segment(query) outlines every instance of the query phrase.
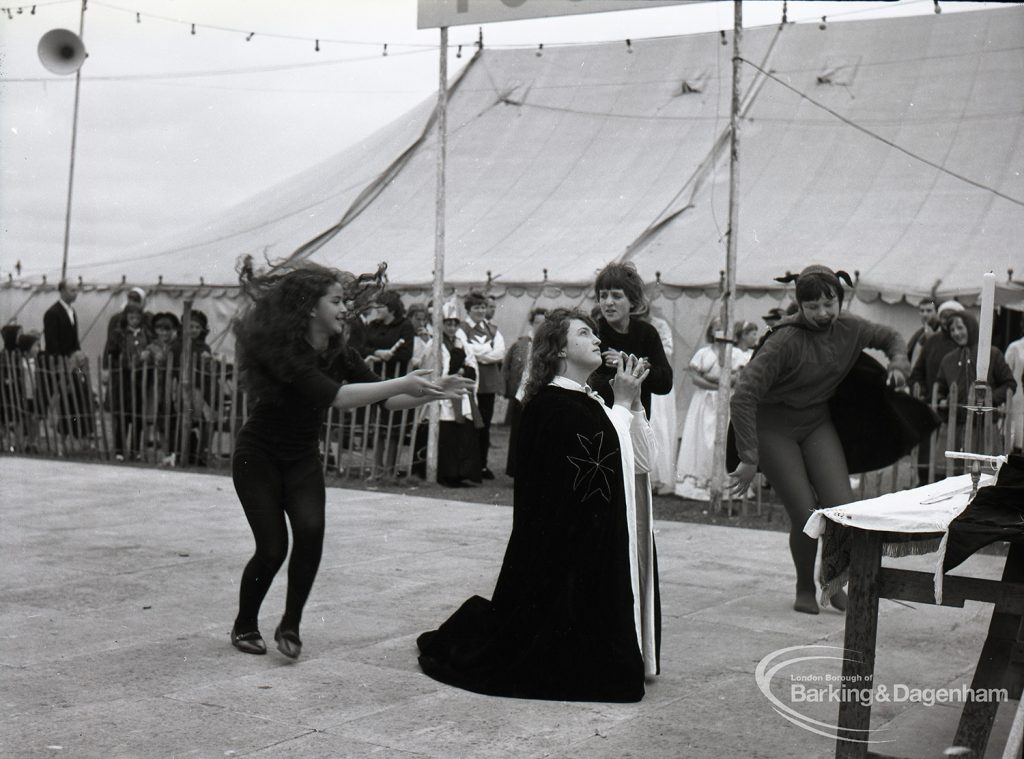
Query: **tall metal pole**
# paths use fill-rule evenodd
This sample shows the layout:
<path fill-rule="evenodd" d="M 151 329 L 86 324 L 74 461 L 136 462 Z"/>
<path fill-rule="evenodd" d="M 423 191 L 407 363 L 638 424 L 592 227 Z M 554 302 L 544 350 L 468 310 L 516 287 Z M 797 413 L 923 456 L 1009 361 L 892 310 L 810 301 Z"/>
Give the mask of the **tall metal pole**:
<path fill-rule="evenodd" d="M 445 242 L 445 188 L 447 125 L 447 65 L 448 27 L 440 27 L 440 36 L 438 102 L 437 107 L 438 114 L 437 125 L 438 133 L 435 244 L 435 256 L 432 300 L 433 342 L 432 348 L 433 362 L 438 378 L 442 370 L 443 315 L 442 311 L 443 297 Z M 426 473 L 427 483 L 436 481 L 439 432 L 439 404 L 431 403 L 428 408 L 428 431 Z"/>
<path fill-rule="evenodd" d="M 722 312 L 722 330 L 726 339 L 721 361 L 716 424 L 716 432 L 711 489 L 712 512 L 720 512 L 723 496 L 728 497 L 728 487 L 726 474 L 726 447 L 731 389 L 732 331 L 736 274 L 736 260 L 738 225 L 739 179 L 739 141 L 740 84 L 742 27 L 742 0 L 734 0 L 734 39 L 730 128 L 731 134 L 730 162 L 729 221 L 727 240 L 727 252 Z"/>
<path fill-rule="evenodd" d="M 61 276 L 61 281 L 66 280 L 68 259 L 73 184 L 77 137 L 77 128 L 80 94 L 81 65 L 76 71 L 70 159 L 65 222 Z M 82 0 L 80 15 L 79 38 L 84 43 L 84 20 L 87 0 Z"/>

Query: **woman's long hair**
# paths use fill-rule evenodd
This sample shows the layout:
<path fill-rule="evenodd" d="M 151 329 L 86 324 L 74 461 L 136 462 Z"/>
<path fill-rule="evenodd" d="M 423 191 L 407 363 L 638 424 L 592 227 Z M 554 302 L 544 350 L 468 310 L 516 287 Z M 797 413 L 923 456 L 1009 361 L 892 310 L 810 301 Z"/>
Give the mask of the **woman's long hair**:
<path fill-rule="evenodd" d="M 565 358 L 559 354 L 566 349 L 569 323 L 573 318 L 585 322 L 596 334 L 596 326 L 591 318 L 578 309 L 557 308 L 549 312 L 544 322 L 538 329 L 533 339 L 523 402 L 525 404 L 556 376 L 560 361 Z"/>
<path fill-rule="evenodd" d="M 236 339 L 240 378 L 246 389 L 257 397 L 273 395 L 281 384 L 289 382 L 303 368 L 304 356 L 308 356 L 306 337 L 313 309 L 334 283 L 343 285 L 346 305 L 352 310 L 373 299 L 386 282 L 386 264 L 381 264 L 375 274 L 356 275 L 307 262 L 291 267 L 277 267 L 268 272 L 258 273 L 253 270 L 251 257 L 247 256 L 239 266 L 239 279 L 242 291 L 251 301 L 234 321 L 233 328 Z M 329 362 L 345 348 L 343 335 L 334 335 L 329 340 L 326 357 Z"/>

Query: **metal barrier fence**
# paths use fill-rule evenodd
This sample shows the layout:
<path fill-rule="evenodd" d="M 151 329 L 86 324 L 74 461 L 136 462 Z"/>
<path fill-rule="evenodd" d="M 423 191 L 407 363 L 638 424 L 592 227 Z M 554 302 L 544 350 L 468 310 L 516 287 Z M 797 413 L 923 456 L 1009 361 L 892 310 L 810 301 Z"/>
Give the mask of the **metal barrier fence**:
<path fill-rule="evenodd" d="M 248 417 L 250 398 L 238 389 L 233 363 L 205 354 L 192 358 L 192 372 L 181 372 L 181 358 L 170 353 L 163 362 L 87 362 L 81 367 L 64 357 L 32 356 L 0 351 L 0 442 L 4 451 L 109 461 L 132 461 L 163 466 L 229 468 L 236 435 Z M 321 450 L 325 474 L 346 478 L 400 478 L 414 473 L 424 476 L 425 444 L 425 408 L 391 412 L 379 405 L 343 411 L 330 409 L 321 431 Z M 945 460 L 943 452 L 963 447 L 964 423 L 957 415 L 959 391 L 953 386 L 946 404 L 940 405 L 935 387 L 930 402 L 943 421 L 921 454 L 918 449 L 887 469 L 860 475 L 854 495 L 861 499 L 901 490 L 961 471 Z M 1004 407 L 987 414 L 981 439 L 986 453 L 1006 452 L 1021 442 L 1010 439 L 1010 400 Z M 756 513 L 761 513 L 759 492 Z M 747 514 L 745 498 L 740 509 Z"/>
<path fill-rule="evenodd" d="M 78 366 L 68 358 L 0 351 L 0 442 L 4 451 L 107 461 L 133 461 L 159 466 L 229 468 L 236 435 L 247 419 L 250 407 L 249 395 L 238 388 L 234 364 L 207 354 L 192 357 L 192 371 L 182 371 L 181 358 L 170 353 L 163 361 L 87 361 Z M 390 412 L 380 405 L 344 411 L 330 409 L 322 429 L 321 444 L 325 472 L 336 476 L 394 478 L 412 473 L 416 433 L 425 417 L 422 409 Z"/>

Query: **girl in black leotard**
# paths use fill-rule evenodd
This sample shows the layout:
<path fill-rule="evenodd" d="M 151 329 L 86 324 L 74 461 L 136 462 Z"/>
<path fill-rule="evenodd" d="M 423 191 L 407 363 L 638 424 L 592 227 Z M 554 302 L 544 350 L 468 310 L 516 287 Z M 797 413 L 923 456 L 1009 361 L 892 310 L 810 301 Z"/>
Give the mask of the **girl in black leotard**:
<path fill-rule="evenodd" d="M 344 320 L 350 304 L 369 289 L 378 289 L 383 281 L 383 266 L 376 275 L 359 277 L 313 265 L 287 271 L 255 276 L 249 266 L 243 266 L 240 281 L 254 303 L 234 325 L 242 381 L 256 401 L 247 421 L 239 433 L 232 462 L 233 481 L 257 546 L 242 575 L 238 611 L 231 634 L 232 645 L 245 653 L 264 654 L 267 648 L 258 628 L 258 612 L 273 579 L 284 562 L 288 549 L 287 517 L 293 536 L 285 610 L 274 636 L 279 650 L 292 659 L 301 653 L 300 621 L 319 566 L 324 532 L 325 486 L 317 439 L 326 408 L 349 408 L 383 401 L 386 409 L 411 408 L 430 401 L 463 393 L 469 382 L 453 375 L 432 382 L 424 369 L 382 382 L 344 342 Z"/>

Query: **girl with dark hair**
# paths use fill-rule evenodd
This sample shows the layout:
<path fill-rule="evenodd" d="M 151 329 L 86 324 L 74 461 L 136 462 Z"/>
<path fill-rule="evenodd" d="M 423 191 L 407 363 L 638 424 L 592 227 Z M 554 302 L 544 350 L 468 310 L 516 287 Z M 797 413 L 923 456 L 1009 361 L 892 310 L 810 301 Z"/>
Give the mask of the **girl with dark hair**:
<path fill-rule="evenodd" d="M 647 362 L 650 370 L 641 392 L 641 399 L 646 415 L 650 419 L 651 393 L 662 395 L 669 393 L 673 386 L 673 372 L 664 351 L 660 335 L 655 327 L 637 317 L 648 310 L 643 281 L 632 264 L 610 263 L 598 275 L 595 282 L 595 294 L 602 313 L 597 325 L 602 342 L 603 363 L 591 378 L 591 383 L 608 404 L 612 401 L 613 394 L 610 387 L 610 381 L 617 371 L 618 358 L 621 353 L 636 355 Z"/>
<path fill-rule="evenodd" d="M 5 324 L 0 330 L 0 334 L 3 340 L 3 350 L 12 353 L 19 349 L 17 347 L 18 340 L 23 330 L 22 324 Z"/>
<path fill-rule="evenodd" d="M 910 371 L 904 340 L 896 331 L 841 311 L 844 295 L 841 280 L 852 286 L 848 273 L 813 264 L 799 274 L 780 278 L 780 282 L 796 281 L 797 314 L 782 319 L 768 334 L 737 380 L 731 402 L 731 414 L 739 463 L 731 476 L 733 495 L 745 493 L 759 467 L 783 502 L 790 519 L 789 544 L 797 576 L 795 610 L 815 615 L 820 611 L 815 596 L 814 569 L 817 543 L 802 531 L 813 510 L 853 502 L 847 456 L 831 416 L 829 402 L 866 347 L 884 351 L 889 359 L 889 376 L 900 384 Z M 829 599 L 834 607 L 845 610 L 846 595 L 841 589 Z"/>
<path fill-rule="evenodd" d="M 114 450 L 116 460 L 123 461 L 128 457 L 141 461 L 144 426 L 144 411 L 146 395 L 144 360 L 146 349 L 152 338 L 146 326 L 143 308 L 138 302 L 130 301 L 124 307 L 120 324 L 109 333 L 103 356 L 109 362 L 110 376 L 110 403 L 113 414 L 113 428 Z"/>
<path fill-rule="evenodd" d="M 637 526 L 633 475 L 649 466 L 653 437 L 639 401 L 639 389 L 649 370 L 634 356 L 622 356 L 612 386 L 616 403 L 609 409 L 585 383 L 589 374 L 602 363 L 600 341 L 589 318 L 577 311 L 558 309 L 550 313 L 535 335 L 518 444 L 512 532 L 491 601 L 473 595 L 437 630 L 424 633 L 418 638 L 421 668 L 432 678 L 475 692 L 509 697 L 589 701 L 639 701 L 644 695 L 645 675 L 656 674 L 657 656 L 651 628 L 655 591 L 639 557 L 644 537 Z"/>
<path fill-rule="evenodd" d="M 409 366 L 414 369 L 422 365 L 426 356 L 427 348 L 432 338 L 429 314 L 426 304 L 414 303 L 407 309 L 406 318 L 412 326 L 414 335 L 412 354 Z"/>
<path fill-rule="evenodd" d="M 234 646 L 245 653 L 262 654 L 267 650 L 258 628 L 258 615 L 265 596 L 288 551 L 288 521 L 293 537 L 285 610 L 274 636 L 279 650 L 291 659 L 301 653 L 300 625 L 303 608 L 313 585 L 321 557 L 325 516 L 325 485 L 317 438 L 327 407 L 346 408 L 382 402 L 387 409 L 410 408 L 464 391 L 465 379 L 449 376 L 432 383 L 424 370 L 382 382 L 343 341 L 346 301 L 357 305 L 369 289 L 379 289 L 384 267 L 374 276 L 357 277 L 314 265 L 260 275 L 243 265 L 240 276 L 243 291 L 255 300 L 234 324 L 241 380 L 256 399 L 248 420 L 238 434 L 232 465 L 233 483 L 255 538 L 256 548 L 241 577 L 238 612 L 230 636 Z"/>
<path fill-rule="evenodd" d="M 212 350 L 206 339 L 210 333 L 208 316 L 202 311 L 193 308 L 189 313 L 189 336 L 180 335 L 172 346 L 174 361 L 178 368 L 175 373 L 176 380 L 180 381 L 184 352 L 184 339 L 189 338 L 192 368 L 191 377 L 191 416 L 187 418 L 182 414 L 183 408 L 177 408 L 177 418 L 183 428 L 175 430 L 172 448 L 175 459 L 180 455 L 186 434 L 189 440 L 187 463 L 205 467 L 215 418 L 220 386 Z M 176 401 L 184 400 L 177 390 L 174 395 Z"/>
<path fill-rule="evenodd" d="M 159 440 L 163 458 L 161 464 L 174 465 L 177 456 L 178 415 L 173 391 L 179 375 L 180 347 L 178 336 L 181 325 L 176 314 L 169 312 L 158 312 L 151 319 L 152 330 L 155 336 L 143 352 L 143 360 L 150 362 L 153 368 L 153 380 L 150 388 L 151 400 L 148 405 L 153 418 L 154 430 Z"/>
<path fill-rule="evenodd" d="M 399 292 L 385 290 L 376 297 L 377 317 L 367 325 L 362 353 L 368 365 L 382 378 L 396 378 L 408 370 L 415 345 L 415 329 L 408 318 Z M 399 442 L 411 429 L 412 419 L 402 413 L 378 413 L 374 415 L 374 469 L 370 479 L 397 475 L 396 467 Z"/>
<path fill-rule="evenodd" d="M 400 294 L 394 291 L 383 291 L 376 299 L 378 310 L 377 317 L 368 324 L 362 353 L 380 376 L 391 378 L 405 373 L 414 349 L 415 328 L 407 318 Z"/>

